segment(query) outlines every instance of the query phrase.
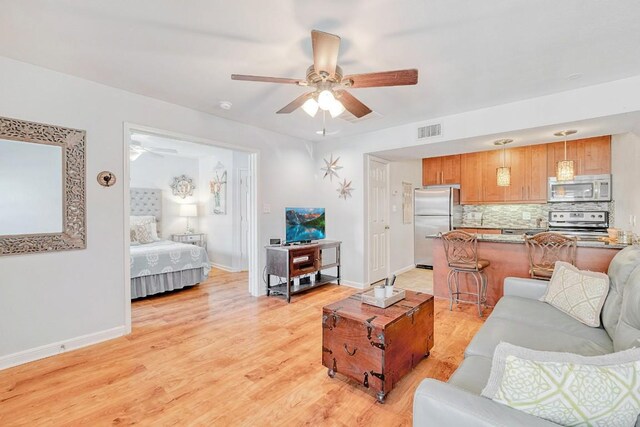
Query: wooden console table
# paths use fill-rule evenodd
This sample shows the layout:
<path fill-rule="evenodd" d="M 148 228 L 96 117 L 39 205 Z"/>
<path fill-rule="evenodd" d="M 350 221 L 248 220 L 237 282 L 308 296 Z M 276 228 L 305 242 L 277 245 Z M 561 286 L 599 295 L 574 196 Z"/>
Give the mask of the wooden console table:
<path fill-rule="evenodd" d="M 267 295 L 284 295 L 289 303 L 292 295 L 323 285 L 334 282 L 339 285 L 341 276 L 340 269 L 340 251 L 341 241 L 336 241 L 323 240 L 316 243 L 285 246 L 266 246 L 266 253 L 267 257 L 266 266 Z M 335 251 L 335 258 L 326 263 L 329 257 L 322 255 L 327 251 Z M 322 271 L 331 268 L 336 268 L 336 276 L 323 274 Z M 303 276 L 309 276 L 309 281 L 304 283 L 298 283 Z M 271 280 L 272 276 L 279 278 L 279 282 L 272 285 Z M 297 283 L 292 283 L 295 278 Z"/>

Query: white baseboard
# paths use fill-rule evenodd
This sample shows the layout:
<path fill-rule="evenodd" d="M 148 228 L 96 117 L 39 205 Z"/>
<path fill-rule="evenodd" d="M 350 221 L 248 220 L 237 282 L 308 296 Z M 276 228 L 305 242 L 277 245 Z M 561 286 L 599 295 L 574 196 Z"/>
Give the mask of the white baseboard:
<path fill-rule="evenodd" d="M 366 286 L 362 283 L 349 281 L 342 279 L 341 278 L 340 284 L 349 287 L 359 289 L 364 289 L 365 287 Z"/>
<path fill-rule="evenodd" d="M 240 272 L 240 270 L 224 265 L 211 262 L 213 263 L 211 263 L 212 267 L 213 267 L 224 271 L 233 273 Z"/>
<path fill-rule="evenodd" d="M 416 266 L 415 264 L 411 264 L 396 271 L 392 274 L 398 275 L 412 270 L 416 268 Z"/>
<path fill-rule="evenodd" d="M 57 342 L 26 350 L 0 357 L 0 370 L 6 369 L 15 366 L 52 356 L 95 344 L 122 336 L 127 334 L 125 325 L 118 327 Z"/>

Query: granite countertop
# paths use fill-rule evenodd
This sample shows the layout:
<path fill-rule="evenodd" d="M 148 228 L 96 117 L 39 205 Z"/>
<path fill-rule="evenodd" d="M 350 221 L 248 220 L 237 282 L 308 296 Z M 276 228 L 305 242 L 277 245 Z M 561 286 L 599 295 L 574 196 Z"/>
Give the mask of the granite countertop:
<path fill-rule="evenodd" d="M 507 243 L 524 244 L 524 239 L 522 235 L 486 234 L 478 234 L 478 241 L 483 242 Z M 594 241 L 578 240 L 577 245 L 579 247 L 607 248 L 610 249 L 622 249 L 630 245 L 624 244 L 612 244 L 600 241 Z M 438 235 L 427 235 L 426 238 L 438 238 Z"/>

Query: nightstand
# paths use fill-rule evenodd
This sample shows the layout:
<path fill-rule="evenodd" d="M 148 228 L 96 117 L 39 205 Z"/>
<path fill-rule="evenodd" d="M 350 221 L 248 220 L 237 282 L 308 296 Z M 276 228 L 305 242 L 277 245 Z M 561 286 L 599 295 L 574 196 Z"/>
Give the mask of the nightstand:
<path fill-rule="evenodd" d="M 191 244 L 202 247 L 206 249 L 207 248 L 206 235 L 203 233 L 184 233 L 182 234 L 172 234 L 170 238 L 174 241 L 182 243 Z"/>

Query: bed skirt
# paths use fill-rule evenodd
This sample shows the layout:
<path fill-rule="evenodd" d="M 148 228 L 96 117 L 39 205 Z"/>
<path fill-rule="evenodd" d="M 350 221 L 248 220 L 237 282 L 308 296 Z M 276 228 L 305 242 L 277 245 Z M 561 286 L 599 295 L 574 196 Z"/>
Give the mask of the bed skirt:
<path fill-rule="evenodd" d="M 207 278 L 204 267 L 203 268 L 189 269 L 181 271 L 144 276 L 131 279 L 131 299 L 139 298 L 165 292 L 171 291 L 198 284 Z"/>

